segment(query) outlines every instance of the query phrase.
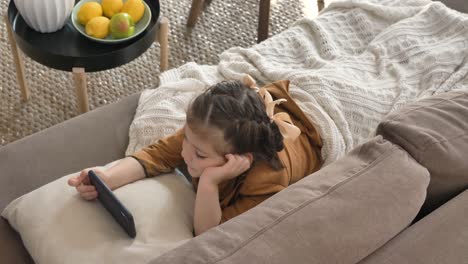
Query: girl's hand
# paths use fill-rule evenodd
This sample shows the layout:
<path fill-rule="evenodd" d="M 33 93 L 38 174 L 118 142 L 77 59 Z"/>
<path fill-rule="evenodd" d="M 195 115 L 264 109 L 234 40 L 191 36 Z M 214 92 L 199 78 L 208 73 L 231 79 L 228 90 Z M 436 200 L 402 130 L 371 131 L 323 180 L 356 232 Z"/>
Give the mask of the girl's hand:
<path fill-rule="evenodd" d="M 68 181 L 68 185 L 75 187 L 78 192 L 83 199 L 88 200 L 93 200 L 97 198 L 98 194 L 96 188 L 91 183 L 88 175 L 88 171 L 90 170 L 94 170 L 99 177 L 107 184 L 106 179 L 107 175 L 102 171 L 98 169 L 93 168 L 89 168 L 81 171 L 81 173 L 77 176 L 69 179 Z"/>
<path fill-rule="evenodd" d="M 253 157 L 251 153 L 242 155 L 230 154 L 225 155 L 227 161 L 224 165 L 217 167 L 209 167 L 204 170 L 200 178 L 204 180 L 208 180 L 213 183 L 217 185 L 223 181 L 232 179 L 240 175 L 249 169 L 252 163 Z"/>

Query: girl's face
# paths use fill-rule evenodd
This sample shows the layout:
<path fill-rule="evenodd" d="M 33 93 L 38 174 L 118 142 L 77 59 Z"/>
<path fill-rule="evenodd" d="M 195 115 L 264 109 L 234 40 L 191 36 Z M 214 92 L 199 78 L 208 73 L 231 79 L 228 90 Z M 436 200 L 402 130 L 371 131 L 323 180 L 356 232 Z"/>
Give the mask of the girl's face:
<path fill-rule="evenodd" d="M 188 125 L 185 125 L 184 130 L 185 137 L 184 137 L 181 154 L 188 168 L 188 171 L 193 178 L 200 177 L 203 172 L 205 168 L 212 167 L 216 167 L 224 165 L 226 161 L 225 157 L 217 152 L 213 146 L 214 142 L 212 142 L 200 137 L 192 131 Z"/>

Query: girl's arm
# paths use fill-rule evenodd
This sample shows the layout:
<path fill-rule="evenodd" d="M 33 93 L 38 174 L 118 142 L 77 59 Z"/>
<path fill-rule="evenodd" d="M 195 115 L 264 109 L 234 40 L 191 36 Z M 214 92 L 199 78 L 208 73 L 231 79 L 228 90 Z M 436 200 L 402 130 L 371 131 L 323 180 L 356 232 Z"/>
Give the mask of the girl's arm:
<path fill-rule="evenodd" d="M 145 173 L 143 168 L 141 164 L 135 159 L 131 157 L 126 157 L 119 162 L 114 166 L 105 171 L 105 181 L 111 190 L 113 190 L 125 185 L 141 179 L 145 178 Z"/>
<path fill-rule="evenodd" d="M 160 140 L 156 143 L 146 147 L 130 156 L 121 160 L 117 164 L 105 171 L 95 170 L 99 177 L 113 190 L 132 182 L 145 178 L 145 176 L 150 177 L 155 176 L 163 172 L 169 172 L 178 164 L 183 160 L 180 154 L 182 146 L 183 136 L 183 130 L 181 129 L 174 134 Z M 97 192 L 95 187 L 89 181 L 88 171 L 94 168 L 89 168 L 81 171 L 80 175 L 69 179 L 68 184 L 76 188 L 80 195 L 87 200 L 92 200 L 97 198 Z"/>
<path fill-rule="evenodd" d="M 195 235 L 199 235 L 207 230 L 220 224 L 222 215 L 221 208 L 219 202 L 219 191 L 218 186 L 221 182 L 235 178 L 250 168 L 253 158 L 252 153 L 241 155 L 226 154 L 227 163 L 219 167 L 210 167 L 205 169 L 200 177 L 197 192 L 194 213 L 194 223 Z"/>
<path fill-rule="evenodd" d="M 207 178 L 201 178 L 199 182 L 196 197 L 194 213 L 194 225 L 195 235 L 198 235 L 213 227 L 217 226 L 221 220 L 221 210 L 219 202 L 219 194 L 218 185 L 212 181 Z"/>
<path fill-rule="evenodd" d="M 95 170 L 96 173 L 108 186 L 112 190 L 127 184 L 145 178 L 145 173 L 143 167 L 135 158 L 128 157 L 121 160 L 115 165 L 107 170 L 103 171 L 93 168 L 83 169 L 79 175 L 68 180 L 68 185 L 75 187 L 79 194 L 86 200 L 94 200 L 98 196 L 96 188 L 92 185 L 91 185 L 88 173 L 89 170 Z"/>
<path fill-rule="evenodd" d="M 160 140 L 155 144 L 150 145 L 132 154 L 132 156 L 123 159 L 116 165 L 112 167 L 105 172 L 105 180 L 109 187 L 113 190 L 132 182 L 148 177 L 156 176 L 163 172 L 167 172 L 172 171 L 176 164 L 180 163 L 182 159 L 180 154 L 183 140 L 183 130 L 181 129 L 173 134 Z"/>

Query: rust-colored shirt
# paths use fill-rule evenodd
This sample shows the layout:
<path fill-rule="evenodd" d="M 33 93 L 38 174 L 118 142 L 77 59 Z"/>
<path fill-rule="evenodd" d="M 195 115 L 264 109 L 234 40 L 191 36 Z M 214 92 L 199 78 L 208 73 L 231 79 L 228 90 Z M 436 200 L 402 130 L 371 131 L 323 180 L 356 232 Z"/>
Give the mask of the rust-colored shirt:
<path fill-rule="evenodd" d="M 288 94 L 289 81 L 279 81 L 265 86 L 274 99 L 284 98 L 288 101 L 275 107 L 275 112 L 287 112 L 296 126 L 302 131 L 301 135 L 293 141 L 284 139 L 284 149 L 277 154 L 285 167 L 276 171 L 264 162 L 256 162 L 243 178 L 236 178 L 219 184 L 219 196 L 222 213 L 222 223 L 250 209 L 271 196 L 319 169 L 321 165 L 320 154 L 322 142 L 318 133 L 314 126 L 299 107 Z M 174 134 L 160 140 L 154 144 L 150 145 L 135 153 L 131 156 L 137 159 L 144 168 L 147 178 L 156 174 L 169 172 L 185 163 L 181 155 L 184 136 L 182 128 Z M 198 184 L 198 179 L 192 179 L 196 191 Z"/>

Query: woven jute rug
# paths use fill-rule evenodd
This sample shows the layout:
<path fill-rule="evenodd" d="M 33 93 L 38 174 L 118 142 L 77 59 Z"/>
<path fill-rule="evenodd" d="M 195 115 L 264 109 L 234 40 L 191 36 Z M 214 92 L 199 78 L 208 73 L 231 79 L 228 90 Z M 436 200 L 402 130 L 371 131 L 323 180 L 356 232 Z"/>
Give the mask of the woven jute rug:
<path fill-rule="evenodd" d="M 0 145 L 4 145 L 79 115 L 72 73 L 48 68 L 32 60 L 23 54 L 26 80 L 32 96 L 28 102 L 22 102 L 6 28 L 2 18 L 0 25 L 0 46 L 1 54 L 0 77 Z M 169 45 L 170 49 L 169 62 L 171 68 L 193 61 L 200 64 L 217 64 L 219 53 L 233 46 L 248 47 L 256 43 L 258 11 L 259 0 L 213 0 L 205 4 L 205 9 L 192 30 L 187 30 L 186 23 L 192 0 L 161 0 L 161 13 L 170 21 Z M 106 71 L 87 74 L 87 81 L 90 110 L 116 101 L 122 98 L 147 88 L 154 88 L 158 86 L 159 66 L 159 45 L 155 42 L 144 54 L 126 65 Z M 271 0 L 270 36 L 281 32 L 301 17 L 318 15 L 315 1 L 305 0 Z M 5 15 L 10 0 L 0 0 L 1 16 Z"/>

